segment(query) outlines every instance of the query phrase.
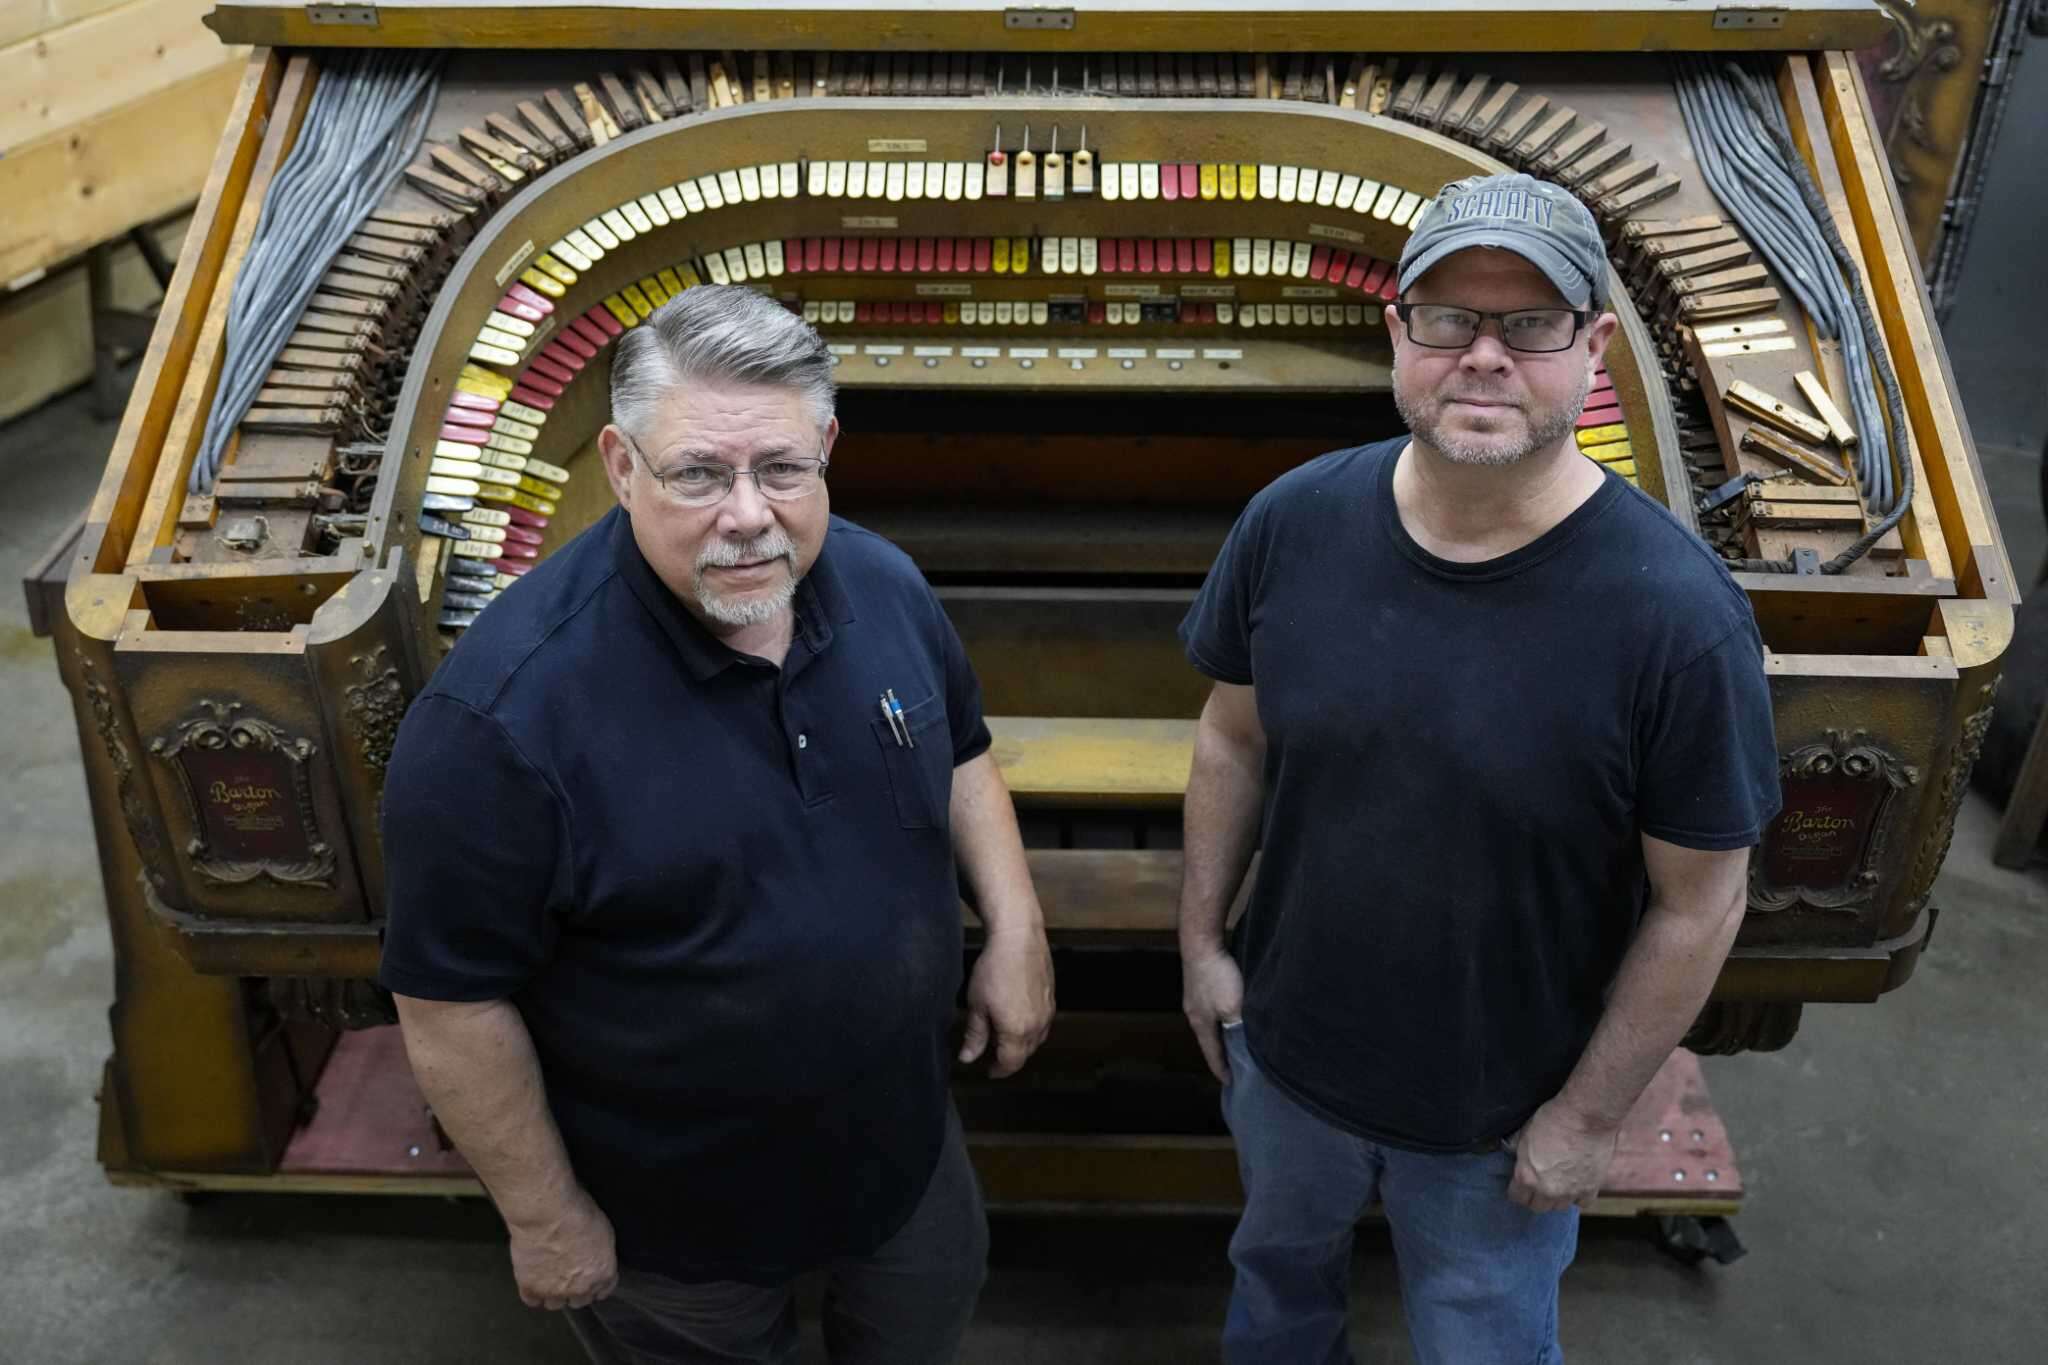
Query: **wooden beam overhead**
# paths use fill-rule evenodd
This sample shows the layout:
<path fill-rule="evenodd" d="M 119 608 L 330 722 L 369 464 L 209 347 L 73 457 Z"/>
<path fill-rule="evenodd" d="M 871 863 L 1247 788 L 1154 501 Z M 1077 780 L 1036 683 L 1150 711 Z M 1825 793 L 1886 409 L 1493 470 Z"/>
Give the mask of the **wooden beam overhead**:
<path fill-rule="evenodd" d="M 1005 6 L 985 0 L 867 3 L 863 0 L 699 0 L 695 3 L 521 4 L 495 0 L 387 0 L 375 5 L 317 7 L 266 0 L 222 0 L 207 21 L 227 42 L 290 46 L 713 49 L 776 47 L 802 50 L 1241 51 L 1250 43 L 1265 51 L 1371 50 L 1475 52 L 1855 49 L 1882 42 L 1891 30 L 1875 0 L 1793 0 L 1769 6 L 1697 0 L 1586 0 L 1541 10 L 1507 0 L 1437 0 L 1429 4 L 1389 0 L 1319 0 L 1281 5 L 1239 0 L 1126 0 Z"/>

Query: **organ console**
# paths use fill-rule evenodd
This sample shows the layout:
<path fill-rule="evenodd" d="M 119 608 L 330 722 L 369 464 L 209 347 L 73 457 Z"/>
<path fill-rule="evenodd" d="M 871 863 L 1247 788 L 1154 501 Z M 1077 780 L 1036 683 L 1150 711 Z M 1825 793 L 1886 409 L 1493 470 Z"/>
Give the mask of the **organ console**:
<path fill-rule="evenodd" d="M 832 462 L 833 508 L 901 543 L 935 583 L 974 660 L 1052 927 L 1066 1012 L 1038 1063 L 1006 1087 L 961 1084 L 978 1160 L 997 1200 L 1209 1206 L 1234 1198 L 1234 1167 L 1179 1006 L 1172 928 L 1181 796 L 1204 682 L 1183 663 L 1173 630 L 1243 501 L 1300 460 L 1395 431 L 1384 313 L 1402 244 L 1449 179 L 1516 167 L 1580 195 L 1607 231 L 1619 330 L 1575 438 L 1730 561 L 1769 647 L 1786 808 L 1753 859 L 1745 930 L 1690 1043 L 1702 1051 L 1783 1046 L 1805 1001 L 1871 1001 L 1909 976 L 1937 912 L 1927 904 L 2010 639 L 2014 585 L 1850 50 L 1884 35 L 1875 4 L 1588 0 L 1554 6 L 1233 3 L 500 5 L 433 0 L 322 7 L 225 0 L 209 20 L 226 41 L 257 43 L 97 497 L 45 587 L 78 715 L 121 964 L 100 1153 L 116 1179 L 431 1189 L 461 1173 L 448 1155 L 337 1154 L 336 1113 L 376 1113 L 386 1138 L 421 1121 L 389 1096 L 403 1059 L 342 1035 L 389 1018 L 372 987 L 383 896 L 376 822 L 383 768 L 403 709 L 465 626 L 611 502 L 590 450 L 605 415 L 607 350 L 670 297 L 707 281 L 759 288 L 818 326 L 836 357 L 845 435 Z M 1624 1192 L 1617 1207 L 1727 1207 L 1723 1190 Z"/>

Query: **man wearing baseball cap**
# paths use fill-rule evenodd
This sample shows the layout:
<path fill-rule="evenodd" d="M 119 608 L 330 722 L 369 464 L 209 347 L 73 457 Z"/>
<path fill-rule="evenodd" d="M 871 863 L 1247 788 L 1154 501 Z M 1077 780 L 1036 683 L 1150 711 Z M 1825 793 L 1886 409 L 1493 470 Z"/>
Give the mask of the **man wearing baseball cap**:
<path fill-rule="evenodd" d="M 1578 1210 L 1599 1192 L 1622 1121 L 1704 1003 L 1744 912 L 1747 858 L 1781 799 L 1762 645 L 1746 599 L 1717 558 L 1660 506 L 1577 452 L 1573 430 L 1618 319 L 1604 309 L 1610 276 L 1592 216 L 1567 192 L 1522 174 L 1447 184 L 1405 248 L 1387 324 L 1394 344 L 1394 397 L 1409 434 L 1325 455 L 1279 478 L 1246 507 L 1180 630 L 1191 662 L 1215 683 L 1200 722 L 1187 797 L 1180 927 L 1187 1015 L 1219 1080 L 1246 1191 L 1223 1346 L 1229 1365 L 1347 1363 L 1347 1266 L 1355 1220 L 1378 1200 L 1390 1225 L 1411 1340 L 1421 1365 L 1558 1361 L 1557 1283 L 1575 1253 Z M 1225 918 L 1257 845 L 1263 852 L 1248 910 L 1226 937 Z"/>

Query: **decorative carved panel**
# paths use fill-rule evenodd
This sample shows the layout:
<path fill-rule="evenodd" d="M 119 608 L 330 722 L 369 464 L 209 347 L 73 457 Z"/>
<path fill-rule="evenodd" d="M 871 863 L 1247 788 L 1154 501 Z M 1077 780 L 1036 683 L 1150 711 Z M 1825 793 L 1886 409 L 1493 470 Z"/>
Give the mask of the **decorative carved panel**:
<path fill-rule="evenodd" d="M 1918 771 L 1869 739 L 1867 733 L 1829 730 L 1822 741 L 1802 746 L 1781 758 L 1780 776 L 1785 803 L 1751 860 L 1748 899 L 1751 912 L 1775 912 L 1796 906 L 1820 909 L 1844 909 L 1868 902 L 1878 890 L 1880 864 L 1894 814 L 1892 798 L 1919 780 Z"/>
<path fill-rule="evenodd" d="M 311 740 L 290 735 L 267 720 L 242 714 L 243 703 L 201 698 L 197 712 L 178 722 L 171 734 L 151 740 L 150 753 L 171 766 L 186 797 L 197 833 L 187 843 L 185 853 L 198 873 L 220 884 L 243 884 L 262 876 L 285 885 L 331 887 L 336 864 L 335 850 L 321 835 L 315 813 L 308 767 L 318 748 Z"/>

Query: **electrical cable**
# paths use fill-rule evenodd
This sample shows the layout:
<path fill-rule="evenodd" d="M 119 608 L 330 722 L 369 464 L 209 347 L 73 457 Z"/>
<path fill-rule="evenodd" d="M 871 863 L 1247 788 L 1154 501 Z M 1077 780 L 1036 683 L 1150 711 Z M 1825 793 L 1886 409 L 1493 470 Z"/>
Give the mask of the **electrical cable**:
<path fill-rule="evenodd" d="M 1859 431 L 1856 472 L 1869 506 L 1891 506 L 1877 524 L 1819 569 L 1828 575 L 1842 572 L 1898 525 L 1914 495 L 1914 472 L 1903 446 L 1906 431 L 1903 399 L 1878 324 L 1862 286 L 1859 269 L 1835 225 L 1830 208 L 1793 142 L 1789 123 L 1762 76 L 1731 61 L 1718 67 L 1704 57 L 1676 57 L 1674 88 L 1704 178 L 1725 209 L 1801 305 L 1822 337 L 1841 342 L 1848 401 Z M 1794 572 L 1791 561 L 1741 559 L 1731 567 L 1758 572 Z"/>
<path fill-rule="evenodd" d="M 322 67 L 294 146 L 273 178 L 230 296 L 221 373 L 202 440 L 188 479 L 188 492 L 201 495 L 214 487 L 232 433 L 250 409 L 333 258 L 418 152 L 439 88 L 439 55 L 374 52 L 341 54 Z"/>

